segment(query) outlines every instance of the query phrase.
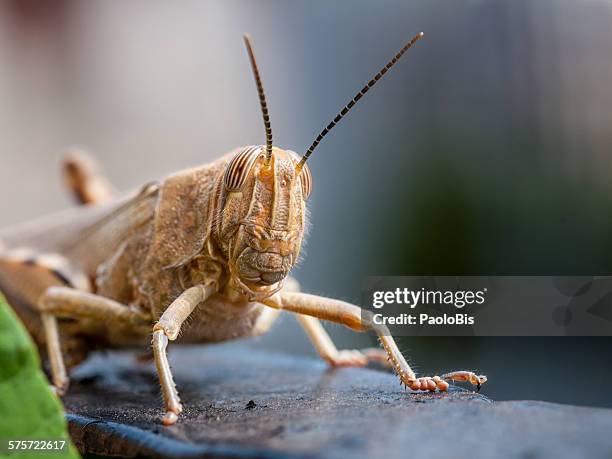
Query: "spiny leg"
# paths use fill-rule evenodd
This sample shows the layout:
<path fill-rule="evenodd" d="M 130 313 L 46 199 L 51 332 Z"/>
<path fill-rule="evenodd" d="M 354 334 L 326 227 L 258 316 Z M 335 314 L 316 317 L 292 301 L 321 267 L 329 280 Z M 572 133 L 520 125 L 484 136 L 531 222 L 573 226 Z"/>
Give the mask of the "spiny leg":
<path fill-rule="evenodd" d="M 212 286 L 197 285 L 186 290 L 176 299 L 169 306 L 164 312 L 158 322 L 154 325 L 153 330 L 152 344 L 155 362 L 162 391 L 166 413 L 163 418 L 164 425 L 170 425 L 175 424 L 182 409 L 179 396 L 173 378 L 167 355 L 168 340 L 175 340 L 178 336 L 182 325 L 197 306 L 213 294 L 215 290 Z"/>
<path fill-rule="evenodd" d="M 112 186 L 102 173 L 99 165 L 93 157 L 84 151 L 76 149 L 71 149 L 66 155 L 63 161 L 63 174 L 66 185 L 80 204 L 98 204 L 110 201 L 114 193 Z"/>
<path fill-rule="evenodd" d="M 454 372 L 446 374 L 444 379 L 437 376 L 417 378 L 401 353 L 386 326 L 375 324 L 371 313 L 351 304 L 338 300 L 307 294 L 282 291 L 272 297 L 262 301 L 266 305 L 338 323 L 360 332 L 372 331 L 376 333 L 402 383 L 414 390 L 428 390 L 433 391 L 437 388 L 443 391 L 448 389 L 448 383 L 445 379 L 467 381 L 477 385 L 482 385 L 486 380 L 486 376 L 478 376 L 471 372 Z"/>

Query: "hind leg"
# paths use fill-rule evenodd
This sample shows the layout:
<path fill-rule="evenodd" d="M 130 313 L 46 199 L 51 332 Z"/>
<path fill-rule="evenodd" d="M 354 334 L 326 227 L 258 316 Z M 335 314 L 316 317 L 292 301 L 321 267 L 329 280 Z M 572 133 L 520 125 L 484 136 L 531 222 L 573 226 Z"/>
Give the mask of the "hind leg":
<path fill-rule="evenodd" d="M 98 204 L 110 201 L 114 193 L 113 188 L 110 183 L 104 176 L 98 163 L 92 156 L 85 152 L 77 149 L 72 149 L 66 155 L 63 162 L 63 174 L 66 185 L 73 195 L 78 203 L 88 205 Z"/>

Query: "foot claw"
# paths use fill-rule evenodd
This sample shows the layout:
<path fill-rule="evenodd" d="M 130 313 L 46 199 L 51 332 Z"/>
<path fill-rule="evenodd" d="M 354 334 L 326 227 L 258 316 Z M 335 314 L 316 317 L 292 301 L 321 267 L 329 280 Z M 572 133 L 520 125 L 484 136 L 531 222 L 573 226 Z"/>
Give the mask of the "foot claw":
<path fill-rule="evenodd" d="M 439 376 L 418 378 L 408 385 L 412 390 L 425 390 L 433 392 L 437 389 L 441 392 L 447 391 L 449 387 L 449 383 L 445 380 L 458 381 L 464 381 L 469 382 L 475 386 L 477 393 L 487 381 L 487 377 L 483 375 L 476 375 L 475 373 L 467 371 L 458 371 Z"/>
<path fill-rule="evenodd" d="M 169 426 L 174 424 L 177 422 L 178 418 L 178 414 L 171 411 L 168 411 L 163 418 L 162 421 L 165 426 Z"/>
<path fill-rule="evenodd" d="M 55 394 L 59 397 L 61 397 L 65 395 L 68 389 L 69 385 L 69 380 L 67 380 L 60 383 L 54 385 L 50 385 Z"/>
<path fill-rule="evenodd" d="M 477 387 L 478 392 L 483 384 L 484 385 L 487 381 L 487 377 L 484 375 L 477 375 L 470 371 L 456 371 L 443 375 L 442 378 L 454 381 L 462 381 L 469 382 L 473 385 Z"/>
<path fill-rule="evenodd" d="M 170 403 L 166 408 L 166 412 L 162 420 L 163 424 L 167 427 L 176 423 L 179 415 L 183 410 L 182 404 L 179 402 L 177 403 Z"/>

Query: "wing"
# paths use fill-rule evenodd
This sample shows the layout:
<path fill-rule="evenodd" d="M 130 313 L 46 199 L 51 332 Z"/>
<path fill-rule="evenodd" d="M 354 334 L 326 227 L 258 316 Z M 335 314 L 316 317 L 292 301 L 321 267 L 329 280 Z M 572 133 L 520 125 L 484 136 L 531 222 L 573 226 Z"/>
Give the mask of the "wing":
<path fill-rule="evenodd" d="M 20 225 L 8 229 L 0 233 L 0 239 L 5 250 L 27 248 L 40 254 L 59 254 L 71 261 L 93 276 L 97 267 L 111 256 L 128 238 L 145 225 L 153 221 L 159 189 L 158 185 L 154 183 L 146 186 L 137 193 L 131 193 L 108 204 L 98 206 L 74 208 Z"/>

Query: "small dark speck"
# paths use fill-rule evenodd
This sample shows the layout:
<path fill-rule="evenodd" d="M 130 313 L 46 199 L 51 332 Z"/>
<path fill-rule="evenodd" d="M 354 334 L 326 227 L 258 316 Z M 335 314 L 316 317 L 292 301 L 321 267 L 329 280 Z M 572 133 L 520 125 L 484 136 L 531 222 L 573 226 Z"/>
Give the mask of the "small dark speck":
<path fill-rule="evenodd" d="M 102 375 L 96 374 L 92 374 L 94 375 L 89 375 L 79 378 L 75 378 L 75 382 L 79 384 L 86 385 L 90 385 L 94 384 L 103 378 Z"/>
<path fill-rule="evenodd" d="M 249 409 L 254 409 L 257 405 L 253 400 L 251 400 L 247 403 L 246 408 L 246 409 L 251 410 Z"/>

